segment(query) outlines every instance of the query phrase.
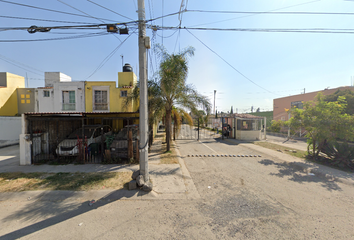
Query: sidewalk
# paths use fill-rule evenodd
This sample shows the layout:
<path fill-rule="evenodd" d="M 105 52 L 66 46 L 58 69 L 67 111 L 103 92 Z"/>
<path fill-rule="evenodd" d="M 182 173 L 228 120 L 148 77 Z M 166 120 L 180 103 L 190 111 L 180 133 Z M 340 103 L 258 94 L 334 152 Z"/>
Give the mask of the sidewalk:
<path fill-rule="evenodd" d="M 124 189 L 120 190 L 79 191 L 37 191 L 0 193 L 0 201 L 12 199 L 23 200 L 31 199 L 36 200 L 50 200 L 57 201 L 79 199 L 84 199 L 88 200 L 95 199 L 105 199 L 108 195 L 110 200 L 127 199 L 192 199 L 201 198 L 195 187 L 193 182 L 183 160 L 179 157 L 181 153 L 177 152 L 179 164 L 160 164 L 160 155 L 158 153 L 162 145 L 162 138 L 156 138 L 151 148 L 151 153 L 149 153 L 149 168 L 150 178 L 153 184 L 153 191 L 146 193 L 140 190 L 128 190 Z M 67 172 L 132 172 L 139 169 L 139 165 L 125 165 L 109 164 L 105 165 L 99 164 L 94 164 L 76 165 L 72 164 L 64 165 L 41 165 L 19 166 L 19 145 L 0 149 L 0 172 L 46 172 L 50 173 Z"/>
<path fill-rule="evenodd" d="M 319 164 L 308 161 L 280 152 L 270 149 L 255 145 L 253 143 L 240 141 L 235 139 L 224 139 L 227 141 L 259 152 L 270 157 L 278 159 L 279 161 L 283 161 L 297 168 L 299 168 L 303 171 L 307 173 L 311 173 L 316 175 L 322 177 L 343 183 L 349 185 L 354 185 L 354 173 L 350 173 L 339 170 L 332 168 Z M 289 143 L 284 143 L 274 140 L 268 140 L 263 140 L 261 141 L 271 142 L 275 144 L 282 145 L 282 146 L 286 145 L 287 147 L 302 150 L 307 152 L 307 149 L 300 145 L 296 144 L 296 142 L 291 140 Z"/>

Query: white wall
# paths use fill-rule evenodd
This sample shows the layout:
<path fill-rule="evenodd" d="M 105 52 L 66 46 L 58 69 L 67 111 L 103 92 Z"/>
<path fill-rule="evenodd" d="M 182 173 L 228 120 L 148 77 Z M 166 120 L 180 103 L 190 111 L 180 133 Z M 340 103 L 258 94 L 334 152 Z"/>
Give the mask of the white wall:
<path fill-rule="evenodd" d="M 78 81 L 76 82 L 65 82 L 55 83 L 54 86 L 54 111 L 57 112 L 63 111 L 62 110 L 63 96 L 62 92 L 65 91 L 75 91 L 75 100 L 76 106 L 74 111 L 77 112 L 85 112 L 85 85 L 84 81 Z"/>
<path fill-rule="evenodd" d="M 260 130 L 251 131 L 253 130 L 237 130 L 236 135 L 236 139 L 249 141 L 254 140 L 260 140 L 260 136 L 261 132 Z"/>
<path fill-rule="evenodd" d="M 2 147 L 19 143 L 19 136 L 21 133 L 22 128 L 21 127 L 21 117 L 0 117 L 0 147 Z"/>
<path fill-rule="evenodd" d="M 71 77 L 60 72 L 45 72 L 45 87 L 53 87 L 54 83 L 63 82 L 70 82 L 72 81 Z"/>
<path fill-rule="evenodd" d="M 47 89 L 49 88 L 44 89 L 40 88 L 36 89 L 37 93 L 36 94 L 36 112 L 62 112 L 63 95 L 62 92 L 65 91 L 75 91 L 75 110 L 71 111 L 80 112 L 85 112 L 85 81 L 76 81 L 74 82 L 57 82 L 53 83 L 53 88 Z M 44 92 L 49 90 L 50 94 L 50 97 L 44 97 Z M 67 111 L 69 110 L 64 110 Z"/>
<path fill-rule="evenodd" d="M 35 112 L 53 112 L 54 110 L 54 90 L 52 89 L 43 89 L 39 88 L 35 90 L 36 92 Z M 49 91 L 50 96 L 48 97 L 44 97 L 44 91 Z"/>

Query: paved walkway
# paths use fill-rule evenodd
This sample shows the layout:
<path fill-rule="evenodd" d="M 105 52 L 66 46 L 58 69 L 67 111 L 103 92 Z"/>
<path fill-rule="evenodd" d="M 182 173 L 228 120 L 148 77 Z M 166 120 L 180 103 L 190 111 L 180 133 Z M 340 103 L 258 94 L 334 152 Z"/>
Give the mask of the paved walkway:
<path fill-rule="evenodd" d="M 162 137 L 157 137 L 154 142 L 149 153 L 149 171 L 151 180 L 153 183 L 153 192 L 147 193 L 137 190 L 105 190 L 81 192 L 63 191 L 59 194 L 55 191 L 40 191 L 13 193 L 0 193 L 0 200 L 6 200 L 10 198 L 23 198 L 40 199 L 52 197 L 56 199 L 66 199 L 67 196 L 74 197 L 92 199 L 102 199 L 109 195 L 110 199 L 122 199 L 126 198 L 133 199 L 189 199 L 200 198 L 199 194 L 196 189 L 183 160 L 178 156 L 179 164 L 160 164 L 160 155 L 162 144 Z M 113 164 L 104 165 L 100 164 L 93 164 L 77 165 L 73 164 L 63 165 L 41 165 L 19 166 L 19 146 L 16 145 L 0 149 L 0 172 L 48 172 L 52 173 L 65 172 L 132 172 L 139 169 L 139 165 L 121 164 L 123 165 Z M 177 150 L 177 155 L 180 155 Z"/>

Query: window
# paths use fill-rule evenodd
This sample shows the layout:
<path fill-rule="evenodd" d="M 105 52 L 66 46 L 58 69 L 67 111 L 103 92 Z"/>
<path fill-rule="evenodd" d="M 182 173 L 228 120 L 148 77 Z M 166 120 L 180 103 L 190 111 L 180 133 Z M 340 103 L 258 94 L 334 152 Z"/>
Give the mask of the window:
<path fill-rule="evenodd" d="M 291 102 L 291 107 L 295 107 L 299 109 L 303 109 L 303 102 L 301 101 L 294 101 L 296 102 Z"/>
<path fill-rule="evenodd" d="M 70 110 L 75 110 L 75 91 L 63 91 L 62 94 L 62 109 L 63 111 Z"/>
<path fill-rule="evenodd" d="M 94 93 L 94 110 L 108 110 L 108 96 L 107 91 L 103 90 L 95 90 Z"/>
<path fill-rule="evenodd" d="M 124 91 L 119 92 L 121 93 L 121 97 L 127 97 L 127 91 L 126 90 Z"/>
<path fill-rule="evenodd" d="M 43 97 L 50 97 L 50 91 L 46 90 L 44 91 L 43 92 Z"/>

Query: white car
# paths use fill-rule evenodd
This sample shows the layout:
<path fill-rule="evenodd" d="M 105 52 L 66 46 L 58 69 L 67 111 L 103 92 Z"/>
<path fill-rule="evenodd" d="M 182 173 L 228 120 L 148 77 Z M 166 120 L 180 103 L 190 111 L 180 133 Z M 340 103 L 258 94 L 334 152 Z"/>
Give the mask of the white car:
<path fill-rule="evenodd" d="M 79 141 L 82 141 L 82 133 L 83 129 L 79 128 L 72 133 L 65 139 L 61 142 L 59 144 L 56 149 L 56 154 L 59 156 L 75 156 L 79 155 Z M 100 143 L 102 139 L 102 130 L 103 132 L 103 137 L 104 135 L 103 141 L 105 140 L 105 136 L 108 135 L 112 134 L 111 127 L 106 125 L 102 126 L 98 125 L 86 125 L 84 128 L 84 134 L 85 138 L 86 146 L 88 146 L 93 143 Z"/>

